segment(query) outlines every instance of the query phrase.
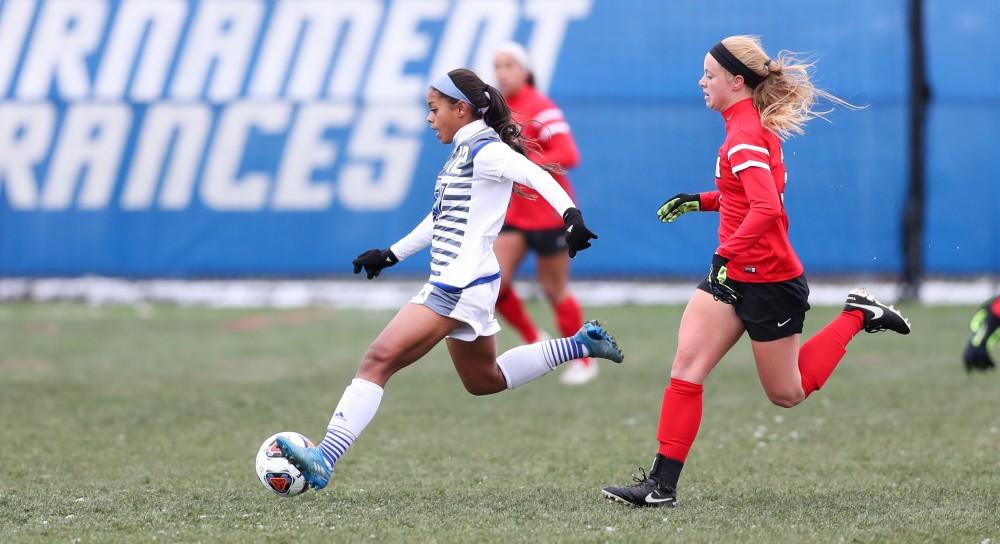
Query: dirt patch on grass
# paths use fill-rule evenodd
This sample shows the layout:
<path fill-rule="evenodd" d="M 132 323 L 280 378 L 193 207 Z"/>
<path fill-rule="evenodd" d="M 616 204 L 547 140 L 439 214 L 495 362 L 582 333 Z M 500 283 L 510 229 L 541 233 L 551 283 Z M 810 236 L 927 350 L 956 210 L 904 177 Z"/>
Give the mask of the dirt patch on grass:
<path fill-rule="evenodd" d="M 328 318 L 330 314 L 329 310 L 307 310 L 303 311 L 292 311 L 273 314 L 256 314 L 225 321 L 220 325 L 221 329 L 227 332 L 252 332 L 281 327 L 298 326 Z"/>
<path fill-rule="evenodd" d="M 21 370 L 46 371 L 50 369 L 51 365 L 47 362 L 40 360 L 22 360 L 0 359 L 0 371 L 16 371 Z"/>

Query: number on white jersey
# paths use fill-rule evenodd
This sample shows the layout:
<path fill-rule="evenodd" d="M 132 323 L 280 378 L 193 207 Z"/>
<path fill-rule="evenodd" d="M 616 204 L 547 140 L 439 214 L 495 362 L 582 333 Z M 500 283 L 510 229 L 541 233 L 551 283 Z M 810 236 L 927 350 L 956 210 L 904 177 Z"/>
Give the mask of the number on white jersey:
<path fill-rule="evenodd" d="M 458 152 L 452 160 L 448 164 L 445 170 L 445 174 L 457 176 L 461 174 L 461 170 L 460 166 L 468 161 L 469 149 L 468 145 L 464 145 L 459 148 Z"/>

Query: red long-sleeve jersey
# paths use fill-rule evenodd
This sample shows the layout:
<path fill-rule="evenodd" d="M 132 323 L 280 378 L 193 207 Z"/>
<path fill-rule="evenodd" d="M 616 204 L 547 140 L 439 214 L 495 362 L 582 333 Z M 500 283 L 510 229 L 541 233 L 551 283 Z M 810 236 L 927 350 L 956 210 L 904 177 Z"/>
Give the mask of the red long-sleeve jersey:
<path fill-rule="evenodd" d="M 576 166 L 579 161 L 579 154 L 568 124 L 559 108 L 548 98 L 529 85 L 525 85 L 516 94 L 506 97 L 508 104 L 512 110 L 514 121 L 521 125 L 523 135 L 538 142 L 539 150 L 527 145 L 528 157 L 537 164 L 556 164 L 567 170 Z M 519 187 L 524 196 L 515 192 L 512 196 L 504 223 L 522 230 L 545 230 L 561 227 L 565 224 L 558 213 L 531 188 Z M 563 173 L 552 173 L 556 180 L 570 196 L 574 196 L 568 177 Z"/>
<path fill-rule="evenodd" d="M 729 259 L 728 276 L 737 281 L 755 283 L 782 282 L 803 274 L 803 268 L 788 239 L 788 220 L 783 203 L 783 199 L 787 176 L 779 137 L 763 126 L 750 97 L 735 104 L 722 113 L 726 127 L 726 137 L 717 157 L 716 170 L 716 191 L 700 193 L 701 210 L 720 211 L 719 241 L 718 254 Z"/>

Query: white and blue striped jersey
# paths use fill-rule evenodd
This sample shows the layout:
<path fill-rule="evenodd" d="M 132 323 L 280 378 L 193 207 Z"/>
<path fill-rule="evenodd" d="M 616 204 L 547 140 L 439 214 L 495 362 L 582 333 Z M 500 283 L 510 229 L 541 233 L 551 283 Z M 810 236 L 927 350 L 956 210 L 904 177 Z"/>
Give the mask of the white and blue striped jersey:
<path fill-rule="evenodd" d="M 434 189 L 434 203 L 431 211 L 413 231 L 390 248 L 400 261 L 430 244 L 431 250 L 430 282 L 445 289 L 458 290 L 498 278 L 500 267 L 493 251 L 493 244 L 502 226 L 515 182 L 536 189 L 561 215 L 574 203 L 561 187 L 548 173 L 502 142 L 496 132 L 480 119 L 461 128 L 454 137 L 454 148 L 447 162 L 438 174 Z"/>

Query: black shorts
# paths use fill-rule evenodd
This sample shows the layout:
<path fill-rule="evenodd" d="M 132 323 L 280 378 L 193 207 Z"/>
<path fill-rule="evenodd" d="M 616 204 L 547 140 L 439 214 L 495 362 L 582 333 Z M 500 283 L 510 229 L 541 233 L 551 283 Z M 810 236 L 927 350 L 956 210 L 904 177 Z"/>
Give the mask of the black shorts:
<path fill-rule="evenodd" d="M 543 256 L 549 256 L 568 251 L 566 239 L 565 227 L 542 230 L 524 230 L 504 223 L 501 229 L 500 233 L 509 232 L 517 232 L 523 234 L 528 247 L 538 255 Z"/>
<path fill-rule="evenodd" d="M 757 341 L 772 341 L 801 333 L 803 329 L 805 314 L 810 308 L 808 301 L 809 290 L 805 276 L 801 276 L 783 282 L 767 283 L 751 283 L 729 280 L 739 295 L 735 308 L 736 313 L 743 323 L 751 339 Z M 706 277 L 698 287 L 705 292 L 711 293 Z"/>

